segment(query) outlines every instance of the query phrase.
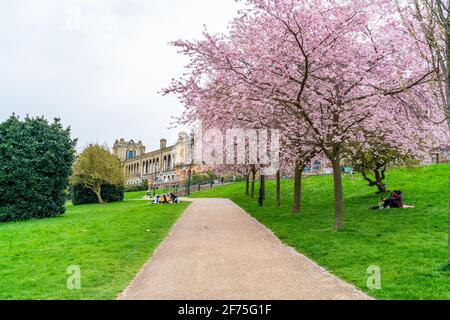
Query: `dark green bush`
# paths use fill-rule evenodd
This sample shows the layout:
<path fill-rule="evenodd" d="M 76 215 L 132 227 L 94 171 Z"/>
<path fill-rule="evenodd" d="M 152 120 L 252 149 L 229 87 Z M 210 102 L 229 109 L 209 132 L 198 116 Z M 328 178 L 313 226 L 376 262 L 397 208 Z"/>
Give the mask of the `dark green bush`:
<path fill-rule="evenodd" d="M 81 185 L 77 185 L 72 187 L 71 193 L 72 203 L 75 205 L 91 204 L 98 203 L 98 199 L 93 191 Z M 101 196 L 104 201 L 109 203 L 114 202 L 119 202 L 124 200 L 124 187 L 122 186 L 103 185 L 101 189 Z"/>
<path fill-rule="evenodd" d="M 0 124 L 0 222 L 16 221 L 37 218 L 53 217 L 64 213 L 66 196 L 65 191 L 68 185 L 74 158 L 76 141 L 70 138 L 70 129 L 64 129 L 57 118 L 52 124 L 43 118 L 33 118 L 27 117 L 23 121 L 13 115 L 6 121 Z"/>

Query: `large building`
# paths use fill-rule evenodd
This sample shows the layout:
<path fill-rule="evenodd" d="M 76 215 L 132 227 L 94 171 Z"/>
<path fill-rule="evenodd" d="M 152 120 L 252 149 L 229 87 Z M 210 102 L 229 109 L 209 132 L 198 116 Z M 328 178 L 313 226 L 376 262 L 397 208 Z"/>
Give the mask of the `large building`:
<path fill-rule="evenodd" d="M 178 135 L 178 140 L 175 145 L 168 146 L 166 139 L 160 139 L 160 148 L 157 150 L 146 152 L 146 148 L 141 141 L 136 142 L 132 140 L 127 142 L 124 139 L 116 140 L 113 149 L 113 153 L 123 161 L 126 183 L 128 185 L 148 183 L 149 187 L 168 185 L 177 185 L 182 184 L 186 181 L 190 169 L 193 174 L 198 168 L 193 167 L 193 137 L 183 132 Z"/>

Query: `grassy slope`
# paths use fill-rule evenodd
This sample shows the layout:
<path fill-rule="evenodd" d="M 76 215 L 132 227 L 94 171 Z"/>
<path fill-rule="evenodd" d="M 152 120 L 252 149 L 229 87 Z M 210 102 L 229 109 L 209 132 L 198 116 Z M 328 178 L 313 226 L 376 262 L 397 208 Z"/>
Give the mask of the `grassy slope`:
<path fill-rule="evenodd" d="M 396 170 L 388 173 L 388 185 L 390 189 L 401 189 L 404 193 L 406 203 L 415 205 L 417 209 L 377 211 L 368 210 L 369 206 L 378 204 L 379 197 L 357 175 L 344 178 L 346 207 L 345 230 L 337 233 L 332 230 L 333 220 L 332 177 L 310 177 L 305 180 L 303 192 L 303 213 L 299 216 L 294 216 L 291 212 L 292 191 L 293 186 L 291 181 L 283 181 L 283 208 L 277 209 L 274 205 L 274 182 L 268 182 L 268 200 L 265 207 L 261 209 L 257 207 L 256 202 L 243 195 L 245 187 L 241 184 L 233 185 L 194 195 L 196 197 L 225 197 L 230 198 L 273 231 L 283 241 L 311 258 L 338 276 L 354 284 L 374 297 L 381 299 L 450 299 L 450 271 L 442 271 L 442 264 L 447 260 L 447 214 L 450 166 L 444 165 L 425 168 Z M 380 266 L 382 270 L 382 290 L 367 290 L 367 268 L 373 265 Z"/>
<path fill-rule="evenodd" d="M 132 193 L 126 195 L 128 202 L 103 205 L 91 205 L 76 207 L 68 205 L 67 213 L 63 216 L 52 219 L 14 223 L 0 224 L 0 299 L 114 299 L 132 280 L 145 262 L 165 237 L 172 226 L 188 205 L 182 204 L 175 206 L 151 206 L 145 201 L 133 201 L 140 197 L 143 193 Z M 66 285 L 68 276 L 66 269 L 73 264 L 81 267 L 81 290 L 68 290 Z"/>

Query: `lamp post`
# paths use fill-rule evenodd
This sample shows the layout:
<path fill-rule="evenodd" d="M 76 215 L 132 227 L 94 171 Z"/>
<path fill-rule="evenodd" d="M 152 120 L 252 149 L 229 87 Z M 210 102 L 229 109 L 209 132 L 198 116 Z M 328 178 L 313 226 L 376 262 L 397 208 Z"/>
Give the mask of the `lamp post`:
<path fill-rule="evenodd" d="M 190 189 L 191 185 L 192 171 L 192 167 L 194 163 L 194 161 L 193 161 L 189 164 L 188 175 L 188 182 L 187 186 L 186 195 L 189 196 L 191 194 Z"/>
<path fill-rule="evenodd" d="M 156 196 L 156 188 L 157 174 L 157 170 L 155 167 L 154 174 L 153 189 L 153 196 Z M 162 172 L 160 172 L 160 177 L 162 174 Z"/>
<path fill-rule="evenodd" d="M 152 171 L 154 171 L 153 188 L 153 195 L 155 198 L 156 194 L 156 177 L 157 173 L 156 172 L 156 168 Z"/>

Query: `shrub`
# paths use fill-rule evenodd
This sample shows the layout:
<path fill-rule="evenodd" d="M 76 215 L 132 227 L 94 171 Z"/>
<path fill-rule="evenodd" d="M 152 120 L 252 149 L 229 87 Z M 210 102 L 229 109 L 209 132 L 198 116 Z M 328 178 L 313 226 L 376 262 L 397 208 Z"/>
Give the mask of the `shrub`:
<path fill-rule="evenodd" d="M 138 184 L 126 185 L 125 187 L 125 191 L 128 192 L 134 192 L 143 191 L 147 191 L 149 187 L 148 185 L 148 181 L 145 180 Z"/>
<path fill-rule="evenodd" d="M 118 157 L 110 153 L 108 149 L 99 145 L 89 145 L 78 157 L 75 162 L 73 169 L 73 174 L 71 178 L 72 185 L 81 185 L 93 191 L 97 198 L 97 203 L 102 203 L 105 201 L 102 197 L 102 186 L 106 185 L 117 186 L 124 186 L 124 174 L 122 164 Z"/>
<path fill-rule="evenodd" d="M 211 180 L 213 180 L 218 179 L 218 175 L 216 173 L 212 172 L 207 172 L 205 173 L 194 173 L 192 176 L 191 180 L 191 184 L 206 184 L 211 182 Z"/>
<path fill-rule="evenodd" d="M 81 185 L 76 185 L 71 188 L 71 194 L 72 202 L 75 206 L 80 205 L 98 203 L 98 199 L 96 194 L 90 189 Z M 109 203 L 114 202 L 119 202 L 124 200 L 124 186 L 102 185 L 101 190 L 101 196 L 104 201 Z"/>
<path fill-rule="evenodd" d="M 71 168 L 74 159 L 76 140 L 70 139 L 70 129 L 64 129 L 57 118 L 52 124 L 43 118 L 26 118 L 22 121 L 17 117 L 13 115 L 6 121 L 0 124 L 0 222 L 16 221 L 37 218 L 53 217 L 64 213 L 66 196 L 65 191 L 68 185 Z"/>

